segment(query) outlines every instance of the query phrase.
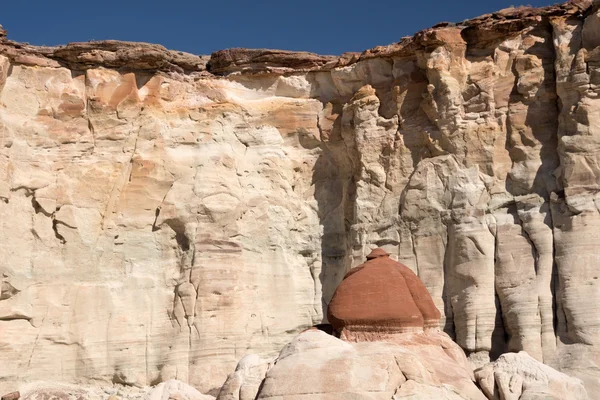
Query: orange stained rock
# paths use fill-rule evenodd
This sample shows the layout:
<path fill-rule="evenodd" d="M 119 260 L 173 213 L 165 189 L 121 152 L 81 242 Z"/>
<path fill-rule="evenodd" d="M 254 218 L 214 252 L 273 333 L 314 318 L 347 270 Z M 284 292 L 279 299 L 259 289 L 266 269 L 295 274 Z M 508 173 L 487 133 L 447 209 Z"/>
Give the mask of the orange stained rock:
<path fill-rule="evenodd" d="M 426 288 L 417 275 L 404 265 L 391 259 L 386 251 L 380 248 L 372 251 L 367 257 L 367 262 L 351 270 L 338 287 L 328 307 L 328 319 L 332 326 L 339 332 L 395 332 L 418 331 L 424 328 L 433 328 L 439 326 L 440 313 Z"/>

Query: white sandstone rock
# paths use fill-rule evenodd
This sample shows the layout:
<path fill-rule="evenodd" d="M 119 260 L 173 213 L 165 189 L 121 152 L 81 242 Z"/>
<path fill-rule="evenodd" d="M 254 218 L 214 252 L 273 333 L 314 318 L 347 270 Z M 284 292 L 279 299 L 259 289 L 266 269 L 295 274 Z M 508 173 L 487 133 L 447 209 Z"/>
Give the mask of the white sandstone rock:
<path fill-rule="evenodd" d="M 396 44 L 337 59 L 291 53 L 268 53 L 263 64 L 252 61 L 220 76 L 177 64 L 168 50 L 136 51 L 131 44 L 111 44 L 121 50 L 75 49 L 83 44 L 52 50 L 0 42 L 0 391 L 9 391 L 16 383 L 40 380 L 87 383 L 101 381 L 143 386 L 176 378 L 215 395 L 240 358 L 253 353 L 270 360 L 300 331 L 324 321 L 324 311 L 341 278 L 375 247 L 381 247 L 419 274 L 443 315 L 441 326 L 477 364 L 508 351 L 527 351 L 532 357 L 583 381 L 591 397 L 600 396 L 600 256 L 596 250 L 600 231 L 600 81 L 597 7 L 583 0 L 542 10 L 509 9 L 456 26 L 439 26 Z M 237 377 L 254 390 L 256 376 L 243 372 Z M 144 52 L 120 70 L 119 57 L 133 56 Z M 279 66 L 288 59 L 302 67 Z"/>
<path fill-rule="evenodd" d="M 588 396 L 582 382 L 578 379 L 567 376 L 536 360 L 523 351 L 518 353 L 510 353 L 504 354 L 497 360 L 475 371 L 475 376 L 481 388 L 489 399 L 513 400 L 526 399 L 532 400 L 539 399 L 548 399 L 565 400 L 569 399 L 586 400 Z"/>
<path fill-rule="evenodd" d="M 397 339 L 388 338 L 386 342 L 365 342 L 349 344 L 318 330 L 308 330 L 299 335 L 282 350 L 274 365 L 267 373 L 257 399 L 332 399 L 337 398 L 360 399 L 376 399 L 405 398 L 424 399 L 428 392 L 443 395 L 450 399 L 486 399 L 474 384 L 464 353 L 442 333 L 399 334 Z M 453 352 L 453 345 L 459 352 Z"/>

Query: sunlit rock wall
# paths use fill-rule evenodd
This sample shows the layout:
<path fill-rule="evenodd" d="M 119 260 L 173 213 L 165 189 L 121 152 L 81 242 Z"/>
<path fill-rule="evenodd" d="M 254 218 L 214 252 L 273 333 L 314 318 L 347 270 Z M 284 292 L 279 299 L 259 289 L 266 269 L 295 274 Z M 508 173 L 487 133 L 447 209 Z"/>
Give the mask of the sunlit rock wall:
<path fill-rule="evenodd" d="M 252 353 L 273 357 L 294 334 L 324 320 L 323 312 L 341 278 L 374 247 L 382 247 L 419 274 L 443 315 L 442 326 L 477 364 L 506 352 L 525 350 L 535 358 L 585 380 L 590 394 L 600 378 L 600 253 L 596 250 L 600 235 L 600 13 L 586 1 L 539 9 L 511 9 L 458 24 L 443 24 L 389 46 L 337 58 L 278 51 L 234 49 L 215 53 L 210 59 L 169 51 L 158 46 L 115 42 L 77 44 L 59 48 L 20 46 L 2 37 L 0 69 L 0 269 L 0 388 L 16 380 L 43 379 L 78 382 L 98 379 L 142 386 L 173 378 L 189 382 L 205 392 L 220 386 L 242 356 Z"/>

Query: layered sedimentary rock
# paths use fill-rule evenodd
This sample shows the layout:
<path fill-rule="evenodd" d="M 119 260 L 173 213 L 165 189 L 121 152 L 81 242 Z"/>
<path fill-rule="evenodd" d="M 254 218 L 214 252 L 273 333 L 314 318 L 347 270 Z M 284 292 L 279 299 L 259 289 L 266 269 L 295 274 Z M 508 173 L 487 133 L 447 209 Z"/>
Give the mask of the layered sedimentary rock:
<path fill-rule="evenodd" d="M 416 391 L 417 399 L 437 398 L 481 400 L 487 399 L 473 383 L 470 366 L 462 350 L 443 333 L 408 333 L 398 334 L 397 339 L 384 342 L 371 342 L 349 343 L 317 330 L 308 330 L 295 338 L 281 351 L 273 367 L 268 371 L 256 399 L 291 399 L 375 399 L 405 398 Z"/>
<path fill-rule="evenodd" d="M 406 332 L 423 332 L 424 328 L 439 328 L 440 312 L 435 306 L 428 291 L 416 274 L 407 267 L 389 258 L 390 254 L 379 248 L 372 251 L 367 257 L 367 262 L 351 270 L 337 288 L 328 307 L 327 317 L 330 323 L 343 339 L 359 339 L 364 336 L 383 335 Z"/>
<path fill-rule="evenodd" d="M 327 320 L 324 311 L 341 279 L 375 247 L 381 247 L 420 276 L 442 314 L 441 327 L 478 363 L 507 351 L 527 351 L 532 357 L 582 379 L 592 396 L 599 392 L 600 363 L 599 256 L 596 249 L 600 224 L 599 199 L 598 65 L 600 21 L 598 7 L 585 0 L 539 9 L 509 9 L 456 24 L 444 23 L 388 46 L 338 57 L 279 51 L 234 49 L 203 57 L 171 51 L 155 45 L 115 42 L 90 42 L 50 48 L 13 43 L 0 33 L 0 384 L 2 392 L 13 391 L 16 380 L 111 381 L 143 386 L 177 378 L 214 395 L 240 358 L 253 352 L 271 358 L 299 331 Z"/>
<path fill-rule="evenodd" d="M 255 400 L 259 392 L 267 372 L 273 365 L 274 360 L 266 360 L 257 355 L 248 355 L 241 359 L 234 372 L 230 374 L 218 394 L 217 400 Z"/>
<path fill-rule="evenodd" d="M 266 374 L 256 394 L 256 399 L 331 399 L 338 398 L 375 399 L 426 398 L 453 399 L 485 399 L 484 395 L 475 385 L 471 366 L 461 348 L 439 329 L 440 314 L 421 280 L 407 267 L 389 258 L 390 254 L 378 247 L 367 256 L 367 262 L 351 270 L 336 289 L 328 308 L 327 316 L 338 339 L 315 328 L 306 331 L 298 336 L 283 349 Z M 224 387 L 238 380 L 235 372 L 228 379 Z M 231 400 L 242 400 L 242 395 Z"/>
<path fill-rule="evenodd" d="M 15 397 L 7 400 L 46 400 L 50 399 L 73 400 L 86 400 L 90 399 L 105 400 L 167 400 L 171 399 L 184 400 L 214 400 L 213 396 L 204 395 L 192 387 L 182 382 L 173 380 L 160 383 L 154 387 L 147 387 L 139 388 L 135 387 L 119 386 L 97 384 L 92 386 L 82 385 L 64 384 L 53 382 L 35 382 L 23 386 L 22 392 L 14 393 Z"/>
<path fill-rule="evenodd" d="M 276 399 L 284 400 L 303 399 L 391 399 L 409 398 L 416 399 L 485 399 L 485 395 L 475 385 L 471 366 L 461 348 L 439 329 L 440 314 L 420 279 L 408 268 L 390 259 L 390 254 L 378 247 L 367 256 L 367 262 L 351 270 L 337 288 L 329 305 L 327 314 L 332 326 L 331 334 L 315 327 L 300 334 L 284 347 L 277 358 L 271 364 L 255 356 L 248 356 L 241 360 L 234 373 L 230 375 L 216 400 Z"/>
<path fill-rule="evenodd" d="M 588 396 L 581 381 L 563 374 L 532 358 L 525 352 L 503 354 L 499 359 L 474 372 L 479 385 L 488 398 L 493 399 L 497 398 L 509 400 L 514 399 L 546 399 L 567 400 L 571 399 L 586 400 Z"/>

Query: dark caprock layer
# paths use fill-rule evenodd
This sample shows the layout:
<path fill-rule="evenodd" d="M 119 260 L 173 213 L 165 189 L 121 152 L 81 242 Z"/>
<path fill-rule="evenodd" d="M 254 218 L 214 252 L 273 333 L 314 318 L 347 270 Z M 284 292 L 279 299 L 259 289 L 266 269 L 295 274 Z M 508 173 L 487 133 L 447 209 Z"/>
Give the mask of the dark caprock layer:
<path fill-rule="evenodd" d="M 421 49 L 454 40 L 458 35 L 446 35 L 448 28 L 459 30 L 462 38 L 469 48 L 475 49 L 488 47 L 493 43 L 517 35 L 528 27 L 539 23 L 540 19 L 562 16 L 583 16 L 600 6 L 589 0 L 572 0 L 566 3 L 540 8 L 524 7 L 510 8 L 458 23 L 441 23 L 387 46 L 378 46 L 360 53 L 345 53 L 340 56 L 323 56 L 308 52 L 299 52 L 280 50 L 235 48 L 218 51 L 209 56 L 169 50 L 162 45 L 111 40 L 70 43 L 66 45 L 53 47 L 37 46 L 15 42 L 7 39 L 7 33 L 0 25 L 0 54 L 9 57 L 14 64 L 35 65 L 50 67 L 66 67 L 73 70 L 83 70 L 100 67 L 116 69 L 221 75 L 239 72 L 246 73 L 288 73 L 298 71 L 326 70 L 351 64 L 368 58 L 408 56 Z"/>

